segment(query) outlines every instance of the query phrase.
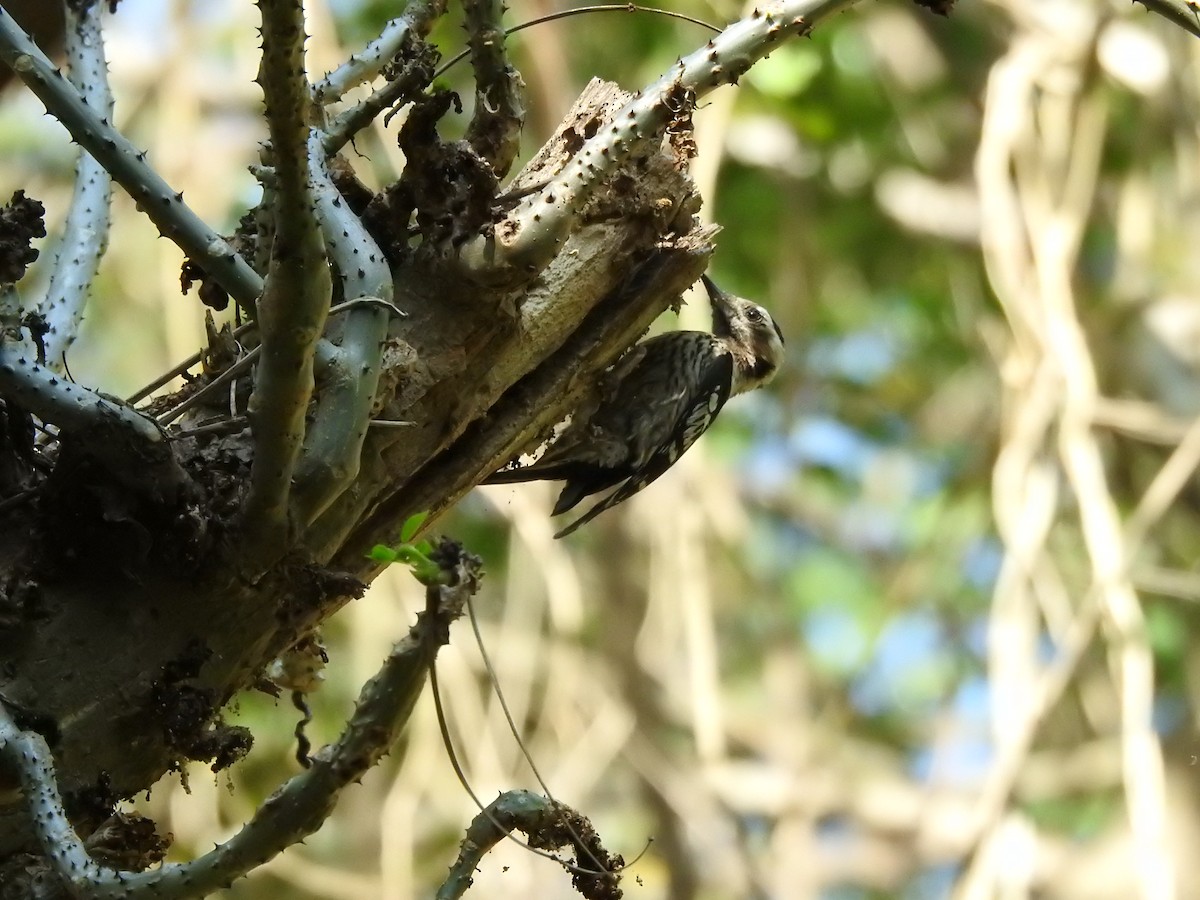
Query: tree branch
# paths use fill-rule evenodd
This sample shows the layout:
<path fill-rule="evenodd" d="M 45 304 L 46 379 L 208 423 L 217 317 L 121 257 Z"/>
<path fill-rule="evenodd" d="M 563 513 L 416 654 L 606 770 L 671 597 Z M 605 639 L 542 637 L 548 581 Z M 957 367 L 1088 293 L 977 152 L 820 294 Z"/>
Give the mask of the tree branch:
<path fill-rule="evenodd" d="M 505 50 L 506 31 L 500 22 L 505 8 L 503 0 L 464 0 L 463 4 L 471 59 L 476 81 L 475 108 L 465 137 L 473 149 L 490 164 L 497 177 L 502 178 L 508 172 L 518 152 L 525 111 L 522 101 L 524 83 L 519 73 L 508 61 Z"/>
<path fill-rule="evenodd" d="M 378 37 L 371 41 L 360 54 L 352 55 L 348 61 L 329 74 L 316 85 L 313 98 L 317 105 L 323 107 L 339 99 L 352 88 L 375 77 L 400 50 L 411 31 L 423 38 L 428 35 L 435 21 L 446 12 L 446 0 L 411 0 L 404 14 L 389 21 Z"/>
<path fill-rule="evenodd" d="M 323 384 L 296 474 L 296 510 L 298 522 L 309 524 L 357 477 L 363 445 L 376 396 L 381 370 L 381 357 L 390 319 L 389 309 L 382 303 L 362 303 L 349 310 L 334 340 L 336 346 L 323 371 Z M 343 297 L 350 301 L 368 298 L 390 302 L 393 291 L 391 273 L 387 260 L 358 218 L 346 204 L 328 174 L 320 134 L 314 131 L 310 139 L 310 162 L 315 178 L 316 213 L 325 239 L 325 245 L 339 275 Z"/>
<path fill-rule="evenodd" d="M 91 859 L 68 819 L 57 784 L 52 756 L 44 738 L 35 732 L 18 728 L 4 701 L 0 699 L 0 759 L 8 776 L 20 786 L 34 834 L 44 856 L 52 865 L 65 884 L 93 884 L 105 878 L 107 873 Z"/>
<path fill-rule="evenodd" d="M 1200 5 L 1194 0 L 1133 0 L 1141 3 L 1149 10 L 1165 18 L 1196 36 L 1200 38 Z"/>
<path fill-rule="evenodd" d="M 513 292 L 482 287 L 458 277 L 450 260 L 439 261 L 432 269 L 419 268 L 404 283 L 418 293 L 405 301 L 414 316 L 395 324 L 395 340 L 387 345 L 384 372 L 389 400 L 380 414 L 386 418 L 438 423 L 436 428 L 372 430 L 365 442 L 359 479 L 306 531 L 305 546 L 322 563 L 336 555 L 337 565 L 361 573 L 364 553 L 409 514 L 455 500 L 534 437 L 560 420 L 593 383 L 593 374 L 635 342 L 653 319 L 697 279 L 711 250 L 711 230 L 702 228 L 696 217 L 701 202 L 686 172 L 686 159 L 675 146 L 659 146 L 641 163 L 622 192 L 601 193 L 589 207 L 588 215 L 536 283 L 520 293 L 520 307 L 512 308 Z M 604 121 L 630 97 L 610 83 L 595 82 L 580 96 L 556 133 L 517 179 L 525 183 L 542 181 L 570 157 L 573 135 L 582 134 L 592 121 Z M 644 278 L 648 265 L 657 258 L 671 271 L 669 277 Z M 466 310 L 495 309 L 497 315 L 466 318 Z M 515 397 L 513 406 L 496 404 L 507 391 Z M 464 396 L 461 384 L 474 385 Z"/>
<path fill-rule="evenodd" d="M 107 246 L 110 223 L 111 177 L 95 157 L 81 148 L 76 167 L 74 192 L 45 296 L 39 308 L 47 327 L 44 339 L 46 365 L 57 373 L 65 370 L 65 352 L 76 338 L 88 299 L 89 290 Z M 70 80 L 85 102 L 97 115 L 106 119 L 112 114 L 112 96 L 108 82 L 104 43 L 100 22 L 104 4 L 92 3 L 81 14 L 73 3 L 66 6 L 66 49 Z"/>
<path fill-rule="evenodd" d="M 645 91 L 636 95 L 596 134 L 588 139 L 546 187 L 517 205 L 503 221 L 461 246 L 460 261 L 468 276 L 484 283 L 525 283 L 542 270 L 560 247 L 585 203 L 628 157 L 658 143 L 671 122 L 686 123 L 697 100 L 722 84 L 734 83 L 757 61 L 788 37 L 807 35 L 819 21 L 854 4 L 858 0 L 775 0 L 725 30 L 703 48 L 681 60 Z"/>
<path fill-rule="evenodd" d="M 48 368 L 26 358 L 19 347 L 10 342 L 0 345 L 0 394 L 10 396 L 45 422 L 55 424 L 65 429 L 93 428 L 103 423 L 117 426 L 137 442 L 156 443 L 163 440 L 164 436 L 152 421 L 132 408 L 109 399 L 87 388 L 64 379 Z"/>
<path fill-rule="evenodd" d="M 4 9 L 0 6 L 0 59 L 7 63 L 44 104 L 48 112 L 62 124 L 81 147 L 96 158 L 107 172 L 128 192 L 163 235 L 175 243 L 210 275 L 244 308 L 252 311 L 262 288 L 262 279 L 221 236 L 211 229 L 183 202 L 182 195 L 171 188 L 145 161 L 145 155 L 88 106 L 77 90 L 67 81 Z"/>
<path fill-rule="evenodd" d="M 686 288 L 695 283 L 707 265 L 714 229 L 701 229 L 677 240 L 676 246 L 661 248 L 626 279 L 550 357 L 490 406 L 489 412 L 452 445 L 375 502 L 369 513 L 355 518 L 359 523 L 350 534 L 328 538 L 329 542 L 343 544 L 333 564 L 353 572 L 362 568 L 360 561 L 374 543 L 391 541 L 401 522 L 414 513 L 428 511 L 430 523 L 460 500 L 480 479 L 526 449 L 531 435 L 542 435 L 574 409 L 593 386 L 586 373 L 599 371 L 612 364 Z M 323 537 L 319 528 L 311 530 L 313 538 Z M 313 552 L 328 552 L 322 547 Z"/>
<path fill-rule="evenodd" d="M 513 831 L 520 831 L 528 836 L 530 844 L 542 850 L 553 850 L 570 845 L 578 861 L 598 858 L 607 864 L 611 862 L 613 871 L 592 873 L 583 871 L 575 873 L 575 885 L 583 897 L 619 897 L 619 871 L 624 861 L 619 857 L 614 858 L 603 848 L 592 824 L 577 811 L 529 791 L 515 790 L 503 793 L 474 817 L 460 845 L 460 853 L 436 896 L 436 900 L 456 900 L 464 895 L 472 883 L 474 874 L 486 853 Z"/>
<path fill-rule="evenodd" d="M 326 156 L 333 156 L 359 131 L 365 127 L 383 110 L 406 104 L 432 82 L 439 55 L 438 51 L 409 29 L 397 53 L 404 61 L 387 83 L 354 106 L 334 118 L 327 127 L 324 145 Z"/>
<path fill-rule="evenodd" d="M 257 566 L 268 566 L 272 557 L 287 548 L 291 481 L 305 431 L 305 416 L 313 390 L 313 357 L 330 309 L 332 285 L 321 231 L 317 223 L 314 178 L 308 147 L 309 137 L 310 87 L 304 69 L 304 25 L 302 5 L 291 0 L 260 0 L 263 42 L 259 81 L 263 90 L 273 158 L 273 192 L 274 236 L 267 281 L 258 312 L 262 349 L 249 411 L 255 448 L 249 490 L 243 508 L 243 525 L 247 539 L 247 556 Z"/>
<path fill-rule="evenodd" d="M 164 434 L 155 423 L 132 408 L 92 390 L 66 380 L 48 368 L 28 359 L 19 345 L 10 340 L 0 346 L 0 393 L 46 422 L 58 425 L 66 438 L 68 432 L 86 435 L 86 453 L 96 459 L 119 481 L 140 493 L 151 491 L 169 500 L 177 496 L 189 480 L 176 459 Z"/>

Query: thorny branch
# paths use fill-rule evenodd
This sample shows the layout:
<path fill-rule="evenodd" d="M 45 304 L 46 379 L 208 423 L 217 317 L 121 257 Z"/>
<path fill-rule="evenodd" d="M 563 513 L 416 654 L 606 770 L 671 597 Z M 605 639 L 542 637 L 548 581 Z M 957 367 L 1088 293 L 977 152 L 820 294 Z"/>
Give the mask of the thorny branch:
<path fill-rule="evenodd" d="M 361 130 L 371 123 L 384 110 L 395 109 L 412 102 L 433 79 L 439 53 L 410 29 L 406 33 L 397 55 L 398 70 L 389 73 L 389 81 L 361 101 L 332 119 L 325 128 L 324 149 L 329 157 L 336 153 Z"/>
<path fill-rule="evenodd" d="M 125 189 L 162 233 L 181 248 L 245 308 L 252 310 L 262 289 L 262 280 L 222 237 L 210 228 L 183 202 L 182 195 L 171 188 L 146 162 L 144 153 L 138 150 L 103 117 L 96 113 L 73 86 L 57 72 L 53 65 L 4 9 L 0 6 L 0 56 L 41 100 L 49 113 L 65 127 L 80 146 L 97 159 L 106 171 Z"/>
<path fill-rule="evenodd" d="M 359 53 L 351 56 L 348 61 L 329 74 L 317 84 L 314 90 L 314 100 L 318 106 L 325 106 L 339 99 L 352 88 L 375 77 L 400 51 L 411 32 L 422 38 L 427 35 L 438 18 L 444 14 L 447 5 L 445 0 L 413 0 L 402 15 L 388 22 L 382 32 Z"/>
<path fill-rule="evenodd" d="M 87 151 L 81 149 L 76 167 L 74 192 L 44 300 L 39 309 L 45 321 L 45 358 L 48 366 L 56 372 L 64 372 L 66 351 L 76 337 L 84 312 L 91 284 L 107 246 L 110 223 L 111 178 L 102 164 Z M 110 117 L 113 103 L 108 81 L 105 47 L 100 22 L 104 4 L 92 3 L 81 12 L 71 3 L 66 3 L 66 52 L 70 63 L 69 80 L 96 115 L 106 119 Z"/>
<path fill-rule="evenodd" d="M 1134 0 L 1135 3 L 1141 3 L 1148 10 L 1162 16 L 1195 36 L 1200 37 L 1200 3 L 1195 0 Z"/>
<path fill-rule="evenodd" d="M 299 521 L 307 526 L 358 476 L 362 448 L 376 397 L 382 365 L 382 351 L 391 315 L 384 302 L 361 303 L 349 310 L 321 374 L 322 385 L 297 471 L 297 512 Z M 351 302 L 367 298 L 390 302 L 393 289 L 388 260 L 341 196 L 328 173 L 318 133 L 310 136 L 310 165 L 315 181 L 316 212 L 330 257 L 339 277 L 342 296 Z"/>
<path fill-rule="evenodd" d="M 173 454 L 165 435 L 153 421 L 131 407 L 84 386 L 73 383 L 31 356 L 20 334 L 27 326 L 17 319 L 17 311 L 6 307 L 4 328 L 0 333 L 0 395 L 10 407 L 34 414 L 44 423 L 57 425 L 61 433 L 87 437 L 85 452 L 100 462 L 112 476 L 137 493 L 149 492 L 157 494 L 159 500 L 173 502 L 180 497 L 189 480 Z M 5 307 L 16 304 L 15 293 L 9 284 L 4 291 Z"/>
<path fill-rule="evenodd" d="M 530 846 L 547 851 L 571 846 L 577 860 L 598 859 L 607 871 L 593 873 L 580 870 L 573 875 L 573 884 L 581 895 L 592 900 L 616 900 L 621 896 L 619 872 L 624 863 L 621 857 L 608 854 L 589 821 L 573 809 L 528 791 L 514 790 L 502 794 L 474 817 L 460 845 L 460 853 L 436 896 L 436 900 L 453 900 L 463 896 L 471 885 L 474 873 L 485 855 L 512 830 L 527 834 Z"/>
<path fill-rule="evenodd" d="M 509 170 L 517 154 L 525 115 L 522 99 L 524 83 L 518 71 L 509 63 L 505 50 L 506 33 L 501 21 L 505 6 L 503 0 L 466 0 L 464 8 L 471 62 L 475 73 L 475 107 L 466 136 L 467 141 L 483 159 L 487 160 L 498 178 L 502 178 Z"/>
<path fill-rule="evenodd" d="M 316 218 L 315 174 L 309 152 L 310 87 L 304 68 L 304 19 L 302 6 L 288 0 L 261 0 L 263 51 L 260 72 L 273 159 L 273 243 L 265 291 L 259 306 L 261 354 L 249 410 L 255 446 L 249 489 L 243 511 L 248 557 L 261 572 L 287 549 L 290 529 L 289 510 L 292 477 L 305 432 L 305 417 L 314 386 L 314 353 L 323 331 L 332 299 L 332 286 L 322 234 Z"/>

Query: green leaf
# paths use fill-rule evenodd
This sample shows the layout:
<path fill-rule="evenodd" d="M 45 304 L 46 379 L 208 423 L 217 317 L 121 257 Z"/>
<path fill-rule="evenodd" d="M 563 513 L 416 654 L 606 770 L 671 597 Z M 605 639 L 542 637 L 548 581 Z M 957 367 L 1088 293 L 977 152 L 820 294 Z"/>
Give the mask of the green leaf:
<path fill-rule="evenodd" d="M 400 536 L 400 540 L 405 543 L 410 542 L 417 532 L 427 519 L 429 515 L 429 511 L 424 511 L 415 514 L 407 518 L 403 524 Z"/>
<path fill-rule="evenodd" d="M 410 544 L 403 544 L 393 548 L 394 560 L 407 565 L 412 565 L 427 559 L 417 548 Z"/>
<path fill-rule="evenodd" d="M 396 551 L 384 545 L 376 544 L 368 554 L 368 558 L 380 563 L 389 564 L 395 562 L 397 559 Z"/>
<path fill-rule="evenodd" d="M 400 563 L 410 567 L 413 575 L 421 584 L 430 585 L 444 582 L 444 575 L 439 564 L 432 560 L 429 555 L 434 549 L 432 542 L 426 539 L 416 544 L 402 543 L 394 547 L 375 545 L 367 556 L 372 559 L 385 564 Z M 406 521 L 405 530 L 410 525 Z"/>

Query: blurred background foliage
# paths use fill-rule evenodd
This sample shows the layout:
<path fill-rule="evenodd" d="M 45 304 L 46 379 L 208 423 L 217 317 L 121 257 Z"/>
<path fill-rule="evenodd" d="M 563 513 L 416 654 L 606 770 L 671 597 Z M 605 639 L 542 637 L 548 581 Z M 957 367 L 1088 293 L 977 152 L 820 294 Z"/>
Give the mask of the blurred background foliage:
<path fill-rule="evenodd" d="M 1195 40 L 1126 1 L 1070 0 L 963 1 L 948 20 L 895 0 L 861 5 L 776 53 L 696 112 L 696 178 L 722 231 L 713 270 L 724 286 L 767 304 L 788 336 L 789 365 L 770 389 L 733 401 L 709 436 L 652 488 L 563 543 L 551 540 L 550 486 L 480 489 L 437 526 L 485 557 L 489 575 L 477 605 L 483 636 L 524 740 L 555 795 L 592 817 L 609 847 L 639 859 L 625 881 L 627 896 L 645 898 L 1199 897 L 1200 781 L 1196 654 L 1200 339 L 1200 71 Z M 208 221 L 228 229 L 254 197 L 256 14 L 250 3 L 123 0 L 109 28 L 119 124 Z M 325 829 L 228 892 L 229 897 L 338 898 L 431 896 L 474 809 L 452 775 L 427 696 L 398 749 L 341 803 Z M 85 333 L 69 359 L 76 378 L 124 395 L 197 347 L 202 335 L 199 304 L 178 294 L 178 256 L 118 193 L 115 232 Z M 541 25 L 512 39 L 512 54 L 528 85 L 530 120 L 522 151 L 529 156 L 593 75 L 636 89 L 708 39 L 698 26 L 643 14 L 605 12 Z M 250 693 L 236 707 L 257 738 L 250 758 L 218 779 L 199 766 L 140 800 L 188 857 L 225 837 L 292 769 L 294 709 Z M 336 736 L 358 689 L 424 601 L 412 579 L 393 571 L 325 628 L 330 661 L 308 733 L 317 745 Z M 504 721 L 465 623 L 438 665 L 453 741 L 477 794 L 537 785 Z M 29 95 L 9 89 L 0 108 L 0 179 L 46 201 L 52 224 L 65 208 L 73 155 L 62 133 Z M 399 6 L 383 0 L 314 0 L 310 65 L 323 72 L 375 33 Z M 573 897 L 566 874 L 507 843 L 479 870 L 473 896 Z M 394 123 L 358 141 L 361 176 L 376 185 L 399 165 Z M 746 11 L 728 3 L 670 3 L 669 7 L 720 24 Z M 462 44 L 456 9 L 433 34 L 447 57 Z M 510 24 L 562 8 L 537 0 L 511 4 Z M 708 327 L 703 302 L 682 311 L 682 327 Z M 444 76 L 470 104 L 469 67 Z"/>

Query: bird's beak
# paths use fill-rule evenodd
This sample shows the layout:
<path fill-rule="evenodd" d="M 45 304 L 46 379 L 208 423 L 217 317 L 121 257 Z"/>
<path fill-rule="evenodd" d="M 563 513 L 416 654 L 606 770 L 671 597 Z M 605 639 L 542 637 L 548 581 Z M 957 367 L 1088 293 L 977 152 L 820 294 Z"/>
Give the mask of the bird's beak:
<path fill-rule="evenodd" d="M 731 324 L 729 318 L 729 308 L 728 295 L 717 286 L 707 274 L 702 274 L 701 279 L 709 296 L 713 319 L 713 333 L 719 335 L 726 335 L 730 333 Z"/>
<path fill-rule="evenodd" d="M 719 302 L 724 297 L 724 293 L 706 273 L 701 275 L 701 279 L 709 295 L 710 301 L 715 302 Z"/>

